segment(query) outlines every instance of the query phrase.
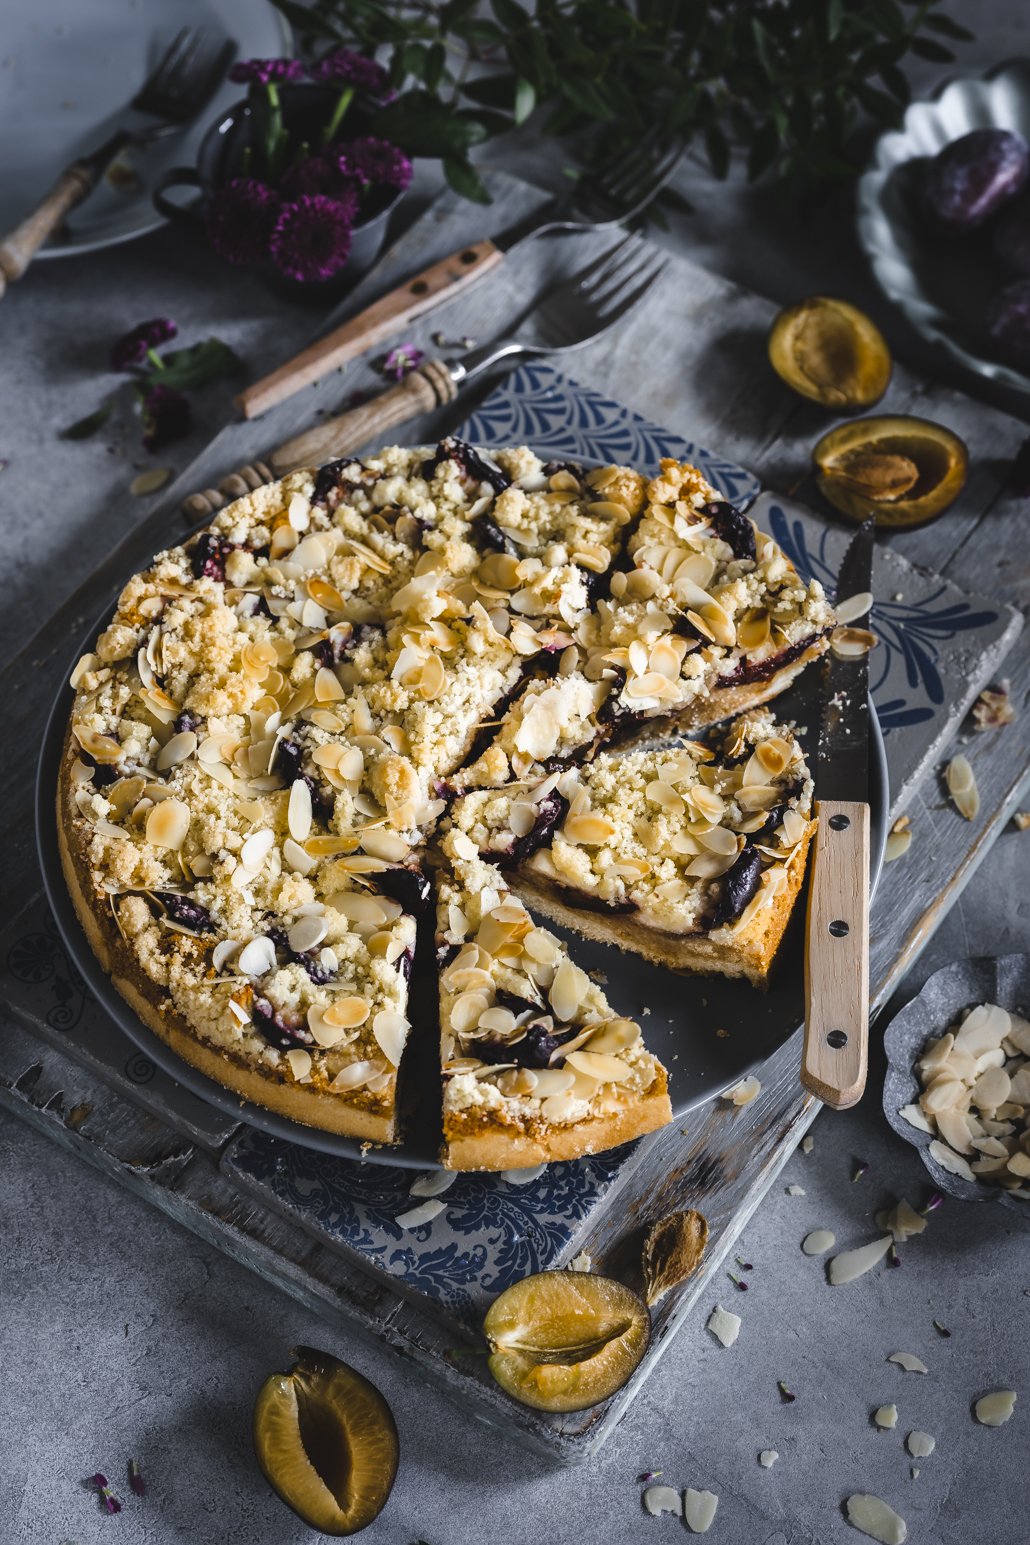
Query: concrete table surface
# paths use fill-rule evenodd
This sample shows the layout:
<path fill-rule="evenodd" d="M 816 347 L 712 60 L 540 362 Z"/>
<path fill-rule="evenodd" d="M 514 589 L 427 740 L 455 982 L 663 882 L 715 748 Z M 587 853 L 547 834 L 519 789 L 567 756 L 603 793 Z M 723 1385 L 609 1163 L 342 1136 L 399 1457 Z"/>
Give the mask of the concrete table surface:
<path fill-rule="evenodd" d="M 1009 1211 L 949 1201 L 902 1251 L 903 1265 L 833 1290 L 799 1243 L 812 1227 L 830 1227 L 844 1247 L 871 1237 L 873 1212 L 901 1194 L 919 1206 L 931 1190 L 917 1155 L 888 1130 L 879 1107 L 883 1066 L 875 1051 L 867 1097 L 855 1111 L 817 1120 L 812 1153 L 795 1155 L 740 1243 L 753 1268 L 745 1296 L 726 1278 L 717 1298 L 744 1317 L 738 1344 L 725 1351 L 704 1330 L 707 1308 L 678 1337 L 612 1441 L 588 1467 L 560 1473 L 466 1417 L 375 1349 L 328 1334 L 316 1318 L 12 1119 L 0 1119 L 3 1239 L 0 1273 L 0 1542 L 4 1545 L 285 1545 L 313 1538 L 267 1489 L 250 1454 L 249 1411 L 258 1384 L 300 1342 L 328 1346 L 375 1381 L 394 1407 L 403 1454 L 394 1495 L 366 1537 L 377 1545 L 460 1545 L 473 1540 L 603 1545 L 679 1535 L 682 1523 L 643 1515 L 637 1474 L 660 1469 L 667 1484 L 714 1490 L 721 1499 L 710 1539 L 732 1545 L 805 1545 L 859 1539 L 842 1517 L 841 1501 L 856 1490 L 884 1496 L 907 1521 L 913 1545 L 1027 1545 L 1026 1463 L 1030 1394 L 1030 1234 Z M 311 314 L 272 300 L 253 278 L 221 267 L 193 242 L 168 229 L 106 254 L 38 266 L 3 299 L 0 359 L 0 506 L 10 538 L 0 637 L 15 652 L 145 506 L 125 493 L 138 466 L 185 464 L 230 413 L 230 385 L 205 389 L 193 437 L 150 459 L 138 453 L 138 426 L 123 406 L 94 441 L 62 442 L 56 431 L 92 410 L 114 381 L 101 372 L 111 340 L 143 317 L 174 315 L 186 344 L 215 331 L 243 355 L 253 377 L 291 352 L 315 324 Z M 664 238 L 721 272 L 782 300 L 826 288 L 866 304 L 910 363 L 939 368 L 886 307 L 853 245 L 846 192 L 815 220 L 798 221 L 770 188 L 719 187 L 689 161 L 678 181 L 699 211 Z M 931 970 L 957 956 L 1028 948 L 1027 836 L 1009 827 L 920 961 L 900 997 L 908 997 Z M 951 6 L 980 33 L 961 61 L 969 72 L 1028 48 L 1030 15 L 1017 0 Z M 970 1401 L 994 1386 L 1021 1391 L 1013 1421 L 993 1432 L 973 1422 Z M 493 163 L 546 181 L 546 155 L 534 144 L 492 147 Z M 118 1518 L 105 1517 L 81 1478 L 103 1470 L 126 1505 Z M 937 1438 L 932 1457 L 913 1463 L 903 1445 L 913 1427 Z M 922 1355 L 930 1375 L 910 1375 L 885 1360 L 898 1349 Z M 900 1410 L 895 1432 L 877 1432 L 869 1413 L 889 1401 Z M 130 1495 L 125 1465 L 137 1459 L 148 1487 L 144 1500 Z M 913 74 L 917 89 L 930 87 L 940 70 L 923 65 Z M 771 1471 L 757 1464 L 765 1447 L 781 1454 Z M 793 1405 L 780 1401 L 778 1379 L 798 1394 Z M 434 185 L 422 172 L 413 205 Z M 869 1172 L 852 1182 L 857 1159 Z"/>

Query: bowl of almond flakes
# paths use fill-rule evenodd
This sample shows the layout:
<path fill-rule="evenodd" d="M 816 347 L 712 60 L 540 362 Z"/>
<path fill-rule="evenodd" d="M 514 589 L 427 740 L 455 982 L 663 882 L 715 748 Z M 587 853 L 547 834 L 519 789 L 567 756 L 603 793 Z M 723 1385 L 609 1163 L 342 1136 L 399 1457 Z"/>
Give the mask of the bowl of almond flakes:
<path fill-rule="evenodd" d="M 900 1136 L 917 1148 L 938 1189 L 966 1201 L 994 1200 L 1030 1219 L 1030 954 L 957 960 L 930 976 L 918 994 L 891 1021 L 884 1038 L 888 1061 L 883 1100 L 888 1122 Z"/>

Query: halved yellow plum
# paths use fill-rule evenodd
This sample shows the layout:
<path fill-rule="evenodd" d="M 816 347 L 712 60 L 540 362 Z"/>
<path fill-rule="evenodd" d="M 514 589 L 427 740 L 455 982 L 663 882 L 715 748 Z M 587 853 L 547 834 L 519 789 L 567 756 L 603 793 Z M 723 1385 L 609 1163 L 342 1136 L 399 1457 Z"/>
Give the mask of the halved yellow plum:
<path fill-rule="evenodd" d="M 622 1387 L 640 1362 L 650 1337 L 650 1318 L 642 1298 L 618 1281 L 585 1271 L 546 1271 L 524 1279 L 503 1292 L 489 1309 L 483 1325 L 490 1351 L 489 1368 L 496 1382 L 522 1404 L 551 1412 L 572 1412 L 598 1404 Z"/>
<path fill-rule="evenodd" d="M 253 1439 L 258 1460 L 266 1479 L 282 1500 L 309 1526 L 335 1538 L 350 1535 L 366 1527 L 379 1515 L 392 1489 L 399 1459 L 398 1434 L 390 1407 L 376 1388 L 358 1372 L 330 1354 L 300 1346 L 293 1351 L 297 1360 L 287 1373 L 272 1373 L 259 1391 L 253 1414 Z"/>
<path fill-rule="evenodd" d="M 874 405 L 883 395 L 891 379 L 892 361 L 887 343 L 871 319 L 850 303 L 834 297 L 811 296 L 778 313 L 769 336 L 768 351 L 772 366 L 789 387 L 806 398 L 838 413 L 854 413 Z"/>
<path fill-rule="evenodd" d="M 963 441 L 947 427 L 911 415 L 871 416 L 830 430 L 814 446 L 813 461 L 819 489 L 838 512 L 859 524 L 872 516 L 878 526 L 893 529 L 910 528 L 934 520 L 952 505 L 966 484 L 969 454 Z"/>

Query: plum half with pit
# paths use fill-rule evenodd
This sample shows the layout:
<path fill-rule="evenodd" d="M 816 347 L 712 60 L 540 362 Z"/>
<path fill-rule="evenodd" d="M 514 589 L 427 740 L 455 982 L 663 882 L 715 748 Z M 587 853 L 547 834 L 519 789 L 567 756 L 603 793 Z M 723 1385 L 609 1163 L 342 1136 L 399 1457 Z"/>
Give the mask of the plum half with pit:
<path fill-rule="evenodd" d="M 1009 363 L 1022 370 L 1030 370 L 1030 278 L 1018 280 L 1005 287 L 990 304 L 986 317 L 988 335 L 997 354 Z"/>
<path fill-rule="evenodd" d="M 349 1536 L 368 1526 L 382 1512 L 395 1480 L 399 1457 L 398 1433 L 391 1409 L 379 1391 L 357 1371 L 328 1353 L 300 1346 L 293 1352 L 297 1360 L 287 1373 L 272 1373 L 259 1390 L 253 1413 L 253 1441 L 259 1464 L 274 1492 L 310 1527 L 332 1537 Z"/>
<path fill-rule="evenodd" d="M 860 524 L 872 515 L 879 527 L 899 529 L 917 526 L 937 518 L 955 501 L 966 483 L 969 453 L 963 441 L 947 427 L 909 414 L 865 418 L 835 427 L 817 442 L 812 453 L 819 491 L 839 513 Z"/>
<path fill-rule="evenodd" d="M 892 359 L 885 339 L 870 318 L 853 305 L 836 297 L 810 296 L 778 314 L 768 338 L 769 359 L 780 378 L 798 394 L 837 413 L 854 413 L 874 405 L 883 396 L 891 379 Z"/>
<path fill-rule="evenodd" d="M 927 210 L 938 227 L 959 236 L 979 228 L 1022 190 L 1030 171 L 1030 148 L 1021 134 L 1002 128 L 980 128 L 972 131 L 946 145 L 932 160 L 927 170 L 924 185 L 924 198 Z"/>

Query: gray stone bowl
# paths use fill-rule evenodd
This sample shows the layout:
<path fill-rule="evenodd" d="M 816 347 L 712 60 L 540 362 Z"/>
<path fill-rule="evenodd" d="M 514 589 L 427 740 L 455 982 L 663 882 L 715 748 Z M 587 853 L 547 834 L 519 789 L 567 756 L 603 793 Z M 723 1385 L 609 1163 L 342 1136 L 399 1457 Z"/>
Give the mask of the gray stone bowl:
<path fill-rule="evenodd" d="M 994 1201 L 1030 1221 L 1030 1201 L 1012 1196 L 1002 1188 L 979 1180 L 972 1183 L 943 1169 L 928 1152 L 932 1137 L 909 1124 L 899 1110 L 918 1099 L 920 1088 L 914 1066 L 928 1038 L 942 1035 L 962 1011 L 981 1003 L 990 1002 L 1030 1018 L 1030 954 L 1014 954 L 1000 957 L 977 957 L 953 962 L 930 976 L 919 993 L 892 1019 L 883 1037 L 888 1061 L 883 1097 L 884 1110 L 892 1130 L 917 1149 L 938 1190 L 965 1201 Z"/>

